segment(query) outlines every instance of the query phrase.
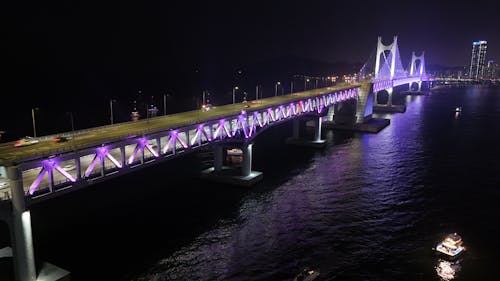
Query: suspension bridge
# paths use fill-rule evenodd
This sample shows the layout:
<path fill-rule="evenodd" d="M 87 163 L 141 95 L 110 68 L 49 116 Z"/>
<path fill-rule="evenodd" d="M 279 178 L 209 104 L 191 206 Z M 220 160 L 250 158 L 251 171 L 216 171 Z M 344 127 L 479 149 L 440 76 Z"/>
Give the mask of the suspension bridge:
<path fill-rule="evenodd" d="M 371 125 L 373 109 L 376 104 L 376 94 L 386 90 L 391 96 L 394 86 L 416 83 L 420 89 L 423 81 L 430 81 L 425 72 L 424 52 L 419 56 L 412 55 L 409 69 L 405 70 L 402 66 L 396 37 L 391 45 L 383 45 L 379 36 L 373 69 L 368 62 L 360 72 L 364 78 L 359 82 L 344 84 L 241 103 L 218 106 L 207 111 L 198 110 L 70 132 L 40 137 L 37 144 L 24 147 L 15 147 L 11 142 L 0 144 L 0 168 L 1 180 L 9 187 L 2 189 L 0 204 L 0 218 L 8 224 L 11 235 L 16 280 L 25 281 L 41 280 L 42 275 L 48 280 L 59 280 L 47 277 L 43 270 L 36 270 L 31 227 L 30 208 L 34 204 L 98 183 L 155 165 L 207 147 L 213 148 L 213 167 L 201 172 L 202 177 L 227 183 L 250 186 L 262 179 L 262 173 L 252 169 L 252 146 L 260 132 L 285 122 L 293 122 L 293 129 L 287 143 L 297 145 L 320 147 L 326 143 L 320 136 L 323 124 L 339 128 L 375 132 L 385 127 L 389 123 Z M 228 168 L 224 162 L 225 150 L 236 147 L 242 150 L 242 167 L 233 173 L 224 173 Z M 313 137 L 301 135 L 299 127 L 312 124 Z M 50 140 L 55 136 L 73 137 L 68 142 L 56 143 Z M 387 106 L 391 106 L 390 98 Z"/>

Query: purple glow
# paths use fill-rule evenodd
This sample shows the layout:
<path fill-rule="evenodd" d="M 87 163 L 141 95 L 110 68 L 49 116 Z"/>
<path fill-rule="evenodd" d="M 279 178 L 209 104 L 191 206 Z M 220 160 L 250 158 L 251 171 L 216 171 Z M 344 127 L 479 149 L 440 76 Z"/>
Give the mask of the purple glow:
<path fill-rule="evenodd" d="M 107 153 L 106 156 L 111 162 L 113 162 L 116 167 L 121 168 L 122 168 L 122 165 L 109 153 Z"/>
<path fill-rule="evenodd" d="M 150 152 L 151 153 L 156 157 L 159 157 L 159 155 L 152 147 L 149 143 L 146 143 L 145 146 Z"/>
<path fill-rule="evenodd" d="M 94 168 L 98 160 L 100 160 L 100 158 L 98 154 L 97 153 L 94 157 L 94 158 L 89 166 L 86 171 L 84 175 L 86 176 L 84 177 L 88 177 Z"/>
<path fill-rule="evenodd" d="M 76 182 L 76 179 L 66 171 L 58 165 L 55 165 L 55 169 L 58 171 L 68 179 L 72 182 Z"/>
<path fill-rule="evenodd" d="M 280 105 L 279 110 L 280 113 L 281 111 L 281 115 L 283 118 L 287 118 L 288 117 L 286 112 L 284 106 Z"/>
<path fill-rule="evenodd" d="M 253 113 L 253 118 L 254 122 L 253 122 L 255 125 L 255 121 L 256 119 L 260 127 L 263 127 L 263 125 L 261 121 L 258 117 L 258 113 L 256 112 Z M 262 116 L 264 116 L 264 113 L 262 113 Z"/>
<path fill-rule="evenodd" d="M 199 127 L 196 131 L 195 135 L 191 138 L 190 143 L 192 146 L 198 139 L 200 134 Z"/>
<path fill-rule="evenodd" d="M 135 157 L 139 148 L 139 145 L 136 145 L 132 154 L 129 158 L 128 163 L 128 164 L 132 164 L 135 159 Z"/>
<path fill-rule="evenodd" d="M 180 143 L 181 143 L 181 144 L 184 148 L 188 148 L 188 145 L 178 136 L 176 136 L 176 140 Z"/>
<path fill-rule="evenodd" d="M 297 115 L 297 111 L 295 106 L 294 103 L 290 103 L 290 107 L 293 115 Z"/>
<path fill-rule="evenodd" d="M 32 195 L 36 190 L 38 186 L 47 172 L 49 172 L 44 168 L 43 167 L 36 179 L 31 185 L 29 189 L 29 194 Z"/>
<path fill-rule="evenodd" d="M 166 153 L 170 147 L 170 146 L 174 140 L 174 139 L 171 135 L 170 138 L 166 145 L 164 146 L 163 150 L 163 154 L 167 154 Z"/>
<path fill-rule="evenodd" d="M 100 147 L 98 148 L 97 149 L 97 154 L 101 157 L 105 155 L 108 151 L 106 147 Z"/>
<path fill-rule="evenodd" d="M 223 124 L 223 128 L 226 133 L 226 134 L 228 137 L 232 137 L 231 133 L 230 132 L 225 125 L 226 124 Z M 222 135 L 221 133 L 221 137 L 222 139 Z"/>

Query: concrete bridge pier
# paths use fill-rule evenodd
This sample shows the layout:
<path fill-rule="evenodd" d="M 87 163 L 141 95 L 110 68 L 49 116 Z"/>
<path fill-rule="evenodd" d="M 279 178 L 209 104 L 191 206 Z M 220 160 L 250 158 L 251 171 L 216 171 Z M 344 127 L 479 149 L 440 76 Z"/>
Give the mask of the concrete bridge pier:
<path fill-rule="evenodd" d="M 386 104 L 379 104 L 378 101 L 378 92 L 375 93 L 375 104 L 373 107 L 373 111 L 377 113 L 404 113 L 406 110 L 406 105 L 402 104 L 404 105 L 393 104 L 393 98 L 394 88 L 389 88 L 384 90 L 387 91 L 388 95 L 388 99 Z"/>
<path fill-rule="evenodd" d="M 408 95 L 426 95 L 428 92 L 428 90 L 423 90 L 423 81 L 416 81 L 418 82 L 413 82 L 409 83 L 408 90 L 408 91 L 403 92 Z M 412 90 L 412 87 L 413 83 L 417 83 L 417 88 L 416 90 Z M 430 86 L 428 86 L 429 88 L 430 90 Z"/>
<path fill-rule="evenodd" d="M 21 172 L 17 166 L 11 166 L 7 168 L 7 176 L 9 180 L 11 195 L 11 201 L 9 205 L 2 206 L 2 219 L 6 221 L 9 228 L 10 238 L 12 246 L 11 250 L 13 262 L 15 281 L 34 281 L 38 280 L 55 281 L 69 281 L 70 273 L 49 263 L 43 263 L 37 273 L 34 252 L 30 210 L 27 208 L 25 200 L 22 176 Z M 7 252 L 9 247 L 0 250 L 2 252 Z"/>
<path fill-rule="evenodd" d="M 227 149 L 228 144 L 213 144 L 214 154 L 214 166 L 210 168 L 206 169 L 201 172 L 201 178 L 213 181 L 232 185 L 248 187 L 254 185 L 263 178 L 263 174 L 264 173 L 252 170 L 252 151 L 253 143 L 241 143 L 237 144 L 232 144 L 231 147 L 238 146 L 235 148 L 241 150 L 241 154 L 236 156 L 241 158 L 240 165 L 224 165 L 224 150 Z"/>
<path fill-rule="evenodd" d="M 358 89 L 358 95 L 357 99 L 350 102 L 346 102 L 335 104 L 331 106 L 325 119 L 323 122 L 323 127 L 331 129 L 374 133 L 378 132 L 390 124 L 390 120 L 381 118 L 373 118 L 373 110 L 375 99 L 375 93 L 373 91 L 373 83 L 362 83 Z"/>
<path fill-rule="evenodd" d="M 300 119 L 293 119 L 292 137 L 288 138 L 286 141 L 287 144 L 291 144 L 300 146 L 317 147 L 323 147 L 327 144 L 325 140 L 321 139 L 322 119 L 324 117 L 318 116 L 319 117 L 314 117 L 308 122 L 313 129 L 313 140 L 305 139 L 300 136 Z"/>

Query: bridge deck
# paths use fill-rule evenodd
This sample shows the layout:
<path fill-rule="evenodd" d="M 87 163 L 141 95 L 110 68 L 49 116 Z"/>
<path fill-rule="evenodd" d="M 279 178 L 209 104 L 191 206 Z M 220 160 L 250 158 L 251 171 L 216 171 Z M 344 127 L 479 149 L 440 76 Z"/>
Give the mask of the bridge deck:
<path fill-rule="evenodd" d="M 10 165 L 21 162 L 67 152 L 75 151 L 86 148 L 93 147 L 106 143 L 110 143 L 132 137 L 178 128 L 185 126 L 202 123 L 207 121 L 240 114 L 242 110 L 246 110 L 248 113 L 265 108 L 282 104 L 310 97 L 315 97 L 328 93 L 357 87 L 361 84 L 353 83 L 301 92 L 280 96 L 251 101 L 247 103 L 251 107 L 245 108 L 242 103 L 224 105 L 215 107 L 208 111 L 196 110 L 135 121 L 131 121 L 117 124 L 76 131 L 74 133 L 74 138 L 66 142 L 58 143 L 51 141 L 51 137 L 39 137 L 40 142 L 33 145 L 21 147 L 14 147 L 14 142 L 8 142 L 0 144 L 0 165 Z M 68 136 L 72 135 L 71 131 L 59 134 Z"/>

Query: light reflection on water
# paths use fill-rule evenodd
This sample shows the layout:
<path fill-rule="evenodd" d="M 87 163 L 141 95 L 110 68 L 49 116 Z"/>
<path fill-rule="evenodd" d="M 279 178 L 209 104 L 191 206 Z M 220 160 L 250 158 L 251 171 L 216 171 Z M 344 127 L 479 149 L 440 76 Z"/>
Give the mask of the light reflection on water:
<path fill-rule="evenodd" d="M 136 280 L 274 280 L 289 280 L 304 267 L 318 267 L 324 280 L 435 280 L 436 274 L 444 280 L 452 280 L 462 268 L 462 264 L 439 260 L 433 254 L 431 248 L 442 234 L 457 231 L 466 235 L 466 241 L 482 236 L 480 219 L 488 221 L 491 215 L 500 211 L 494 204 L 484 204 L 485 200 L 498 198 L 498 193 L 490 193 L 495 181 L 489 178 L 479 191 L 491 194 L 493 198 L 470 196 L 470 185 L 465 179 L 472 175 L 468 152 L 471 143 L 482 143 L 476 138 L 478 117 L 468 112 L 460 114 L 460 122 L 456 122 L 457 115 L 453 113 L 453 105 L 459 101 L 475 112 L 483 112 L 490 103 L 478 100 L 478 95 L 488 95 L 484 89 L 452 89 L 453 95 L 445 91 L 426 96 L 410 97 L 405 114 L 383 115 L 391 119 L 391 125 L 377 134 L 353 134 L 335 140 L 338 133 L 325 132 L 329 145 L 324 151 L 316 153 L 307 166 L 299 171 L 290 171 L 290 175 L 275 187 L 272 181 L 265 181 L 242 199 L 235 218 L 222 220 L 176 252 L 162 259 Z M 485 163 L 500 156 L 498 151 L 490 150 L 491 154 L 482 156 Z M 489 226 L 490 233 L 500 233 L 498 227 Z M 468 141 L 454 141 L 454 136 L 466 137 Z M 489 211 L 478 212 L 478 206 Z M 482 165 L 483 171 L 492 168 Z M 499 97 L 486 96 L 492 100 Z M 458 200 L 468 196 L 468 200 Z"/>
<path fill-rule="evenodd" d="M 459 261 L 450 261 L 439 259 L 437 264 L 435 268 L 436 270 L 437 275 L 444 281 L 448 281 L 452 280 L 456 278 L 458 273 L 461 269 L 461 266 Z"/>

